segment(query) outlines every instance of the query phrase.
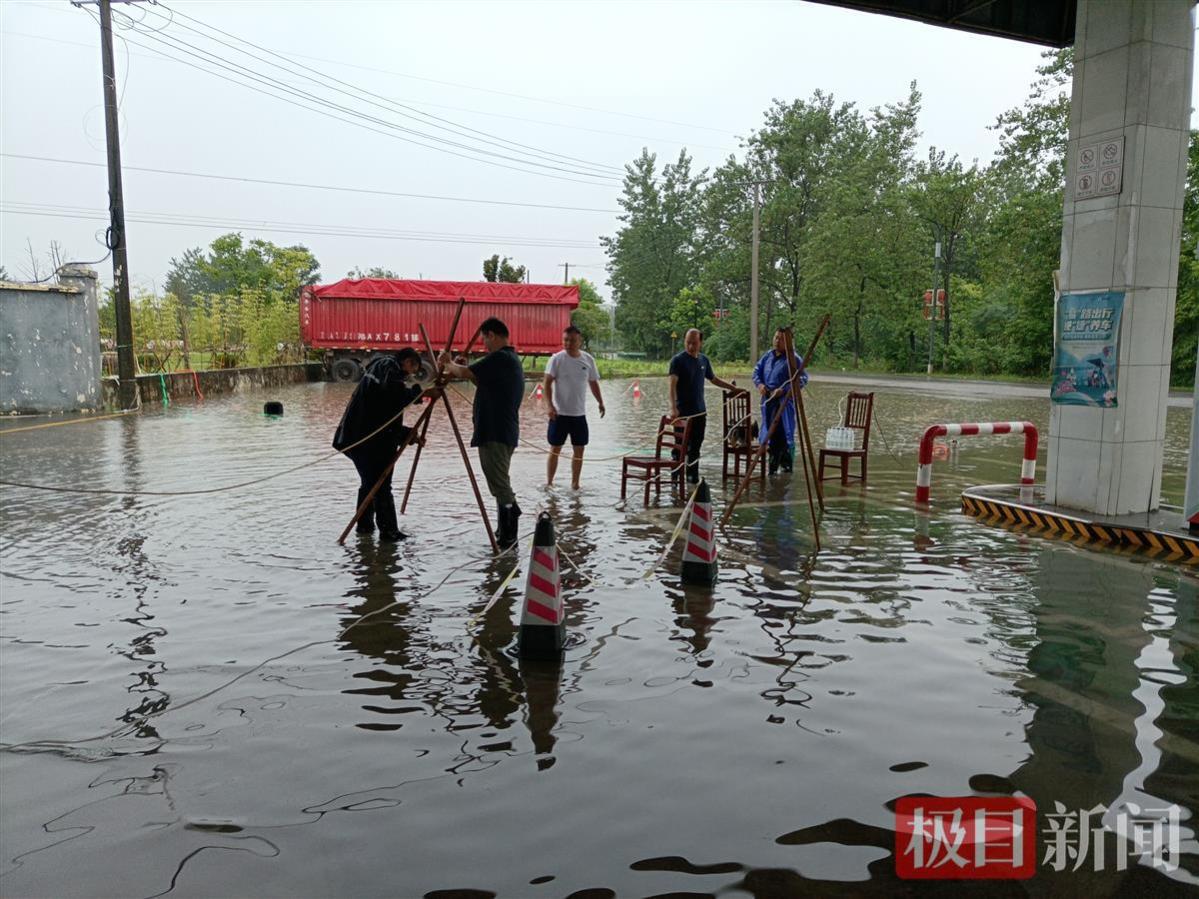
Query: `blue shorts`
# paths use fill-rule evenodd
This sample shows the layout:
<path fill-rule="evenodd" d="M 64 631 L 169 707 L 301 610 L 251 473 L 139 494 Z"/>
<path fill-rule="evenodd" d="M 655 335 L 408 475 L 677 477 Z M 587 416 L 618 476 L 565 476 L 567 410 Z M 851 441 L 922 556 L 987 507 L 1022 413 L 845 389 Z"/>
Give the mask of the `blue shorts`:
<path fill-rule="evenodd" d="M 572 446 L 580 447 L 589 444 L 589 429 L 585 416 L 568 416 L 559 415 L 548 421 L 547 439 L 550 446 L 559 447 L 564 445 L 569 435 Z"/>

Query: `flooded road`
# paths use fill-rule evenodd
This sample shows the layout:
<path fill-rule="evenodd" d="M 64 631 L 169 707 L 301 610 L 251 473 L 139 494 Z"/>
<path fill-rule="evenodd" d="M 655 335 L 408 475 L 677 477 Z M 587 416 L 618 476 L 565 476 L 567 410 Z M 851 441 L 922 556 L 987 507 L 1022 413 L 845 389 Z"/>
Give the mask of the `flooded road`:
<path fill-rule="evenodd" d="M 235 490 L 173 496 L 250 481 L 323 457 L 351 387 L 324 383 L 147 410 L 136 416 L 0 435 L 4 479 L 64 488 L 129 490 L 123 495 L 0 488 L 0 795 L 0 894 L 7 896 L 643 896 L 669 892 L 747 896 L 890 894 L 911 887 L 895 878 L 895 800 L 906 795 L 1028 795 L 1040 810 L 1178 806 L 1181 839 L 1170 878 L 1132 859 L 1117 872 L 1120 843 L 1107 825 L 1103 871 L 1087 859 L 1060 872 L 1040 857 L 1033 884 L 986 883 L 993 895 L 1173 893 L 1199 881 L 1194 814 L 1199 805 L 1199 585 L 1194 570 L 1089 550 L 979 523 L 958 513 L 963 486 L 1019 480 L 1022 437 L 968 439 L 934 467 L 931 516 L 913 511 L 916 441 L 931 423 L 1029 419 L 1047 433 L 1047 398 L 935 396 L 897 388 L 879 389 L 868 488 L 829 484 L 822 552 L 815 556 L 801 474 L 751 487 L 720 541 L 720 580 L 712 591 L 680 586 L 677 548 L 649 578 L 682 506 L 679 498 L 619 503 L 619 453 L 646 447 L 666 403 L 665 381 L 645 379 L 637 402 L 622 381 L 604 382 L 608 418 L 593 418 L 582 492 L 569 491 L 566 461 L 556 491 L 544 490 L 544 409 L 527 401 L 513 474 L 527 536 L 538 509 L 551 513 L 572 568 L 563 575 L 569 646 L 561 667 L 519 662 L 512 652 L 522 579 L 481 619 L 474 620 L 514 563 L 492 560 L 445 416 L 435 413 L 399 545 L 335 538 L 353 513 L 357 476 L 340 457 Z M 1170 407 L 1163 498 L 1181 502 L 1190 410 Z M 813 378 L 808 403 L 818 447 L 846 388 Z M 718 430 L 710 426 L 704 464 L 719 515 L 733 490 L 721 484 Z M 282 419 L 260 414 L 266 398 L 284 402 Z M 459 421 L 469 428 L 469 405 L 454 395 Z"/>

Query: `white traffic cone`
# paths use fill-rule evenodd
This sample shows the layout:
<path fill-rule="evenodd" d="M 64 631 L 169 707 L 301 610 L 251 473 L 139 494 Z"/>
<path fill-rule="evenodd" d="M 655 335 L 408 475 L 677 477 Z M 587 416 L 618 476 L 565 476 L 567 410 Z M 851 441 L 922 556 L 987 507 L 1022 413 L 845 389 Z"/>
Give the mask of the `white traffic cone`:
<path fill-rule="evenodd" d="M 518 637 L 518 655 L 522 658 L 557 659 L 563 651 L 565 630 L 561 593 L 559 561 L 552 521 L 548 514 L 543 512 L 537 521 L 527 576 L 525 596 Z"/>
<path fill-rule="evenodd" d="M 700 480 L 687 529 L 685 549 L 683 556 L 681 574 L 684 583 L 710 585 L 716 582 L 718 570 L 712 507 L 709 489 L 706 480 Z"/>

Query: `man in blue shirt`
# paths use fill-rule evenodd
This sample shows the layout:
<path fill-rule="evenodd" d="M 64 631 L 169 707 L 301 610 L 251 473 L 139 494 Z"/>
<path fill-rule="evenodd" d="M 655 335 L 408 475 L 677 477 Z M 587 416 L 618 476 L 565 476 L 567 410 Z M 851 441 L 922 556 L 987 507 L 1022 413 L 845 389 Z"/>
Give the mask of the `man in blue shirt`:
<path fill-rule="evenodd" d="M 779 425 L 770 441 L 769 452 L 769 474 L 776 474 L 780 468 L 785 472 L 791 472 L 796 424 L 796 407 L 789 385 L 790 372 L 785 350 L 785 329 L 779 327 L 774 335 L 772 348 L 757 363 L 752 376 L 761 398 L 761 417 L 759 443 L 765 443 L 772 422 L 782 407 L 782 418 Z M 792 364 L 798 372 L 804 364 L 801 355 L 792 352 Z M 808 382 L 808 373 L 802 370 L 797 380 L 801 389 Z"/>
<path fill-rule="evenodd" d="M 500 319 L 491 316 L 480 325 L 481 338 L 488 354 L 468 367 L 465 359 L 452 360 L 447 352 L 439 358 L 447 375 L 467 379 L 476 385 L 473 414 L 474 431 L 470 445 L 477 448 L 480 462 L 489 490 L 497 502 L 497 541 L 502 548 L 508 548 L 517 541 L 520 510 L 510 482 L 510 464 L 519 436 L 519 410 L 524 397 L 524 374 L 520 359 L 509 344 L 509 330 Z"/>
<path fill-rule="evenodd" d="M 687 451 L 687 478 L 689 483 L 698 483 L 700 450 L 706 433 L 706 407 L 704 399 L 704 381 L 710 381 L 722 389 L 738 393 L 747 393 L 733 384 L 715 376 L 708 358 L 700 352 L 703 335 L 698 329 L 692 328 L 684 335 L 684 351 L 677 354 L 671 359 L 669 370 L 670 392 L 670 417 L 675 420 L 681 417 L 690 418 L 691 429 Z"/>

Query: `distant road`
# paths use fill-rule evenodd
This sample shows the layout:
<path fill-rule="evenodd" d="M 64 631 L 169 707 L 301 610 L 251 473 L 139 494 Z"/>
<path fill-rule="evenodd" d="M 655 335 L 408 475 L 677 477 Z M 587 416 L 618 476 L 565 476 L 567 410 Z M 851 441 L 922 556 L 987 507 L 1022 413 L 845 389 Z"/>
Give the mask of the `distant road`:
<path fill-rule="evenodd" d="M 920 375 L 884 374 L 856 375 L 842 372 L 827 372 L 816 368 L 811 372 L 813 380 L 822 383 L 897 389 L 949 397 L 1043 398 L 1048 401 L 1048 384 L 1040 385 L 1023 383 L 985 380 L 964 380 L 932 378 Z M 1189 408 L 1193 402 L 1193 394 L 1185 391 L 1172 391 L 1167 402 L 1171 406 Z"/>

